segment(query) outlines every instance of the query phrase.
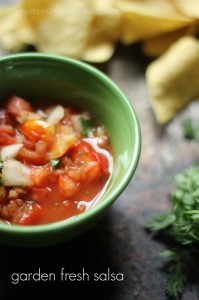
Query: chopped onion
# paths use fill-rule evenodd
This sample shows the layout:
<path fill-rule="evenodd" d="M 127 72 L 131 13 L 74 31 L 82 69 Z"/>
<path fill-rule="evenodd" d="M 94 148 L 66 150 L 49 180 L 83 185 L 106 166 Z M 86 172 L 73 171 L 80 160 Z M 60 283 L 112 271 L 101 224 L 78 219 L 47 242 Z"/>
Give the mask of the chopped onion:
<path fill-rule="evenodd" d="M 52 111 L 48 117 L 46 121 L 51 125 L 55 125 L 63 118 L 65 113 L 64 110 L 63 106 L 59 105 L 55 107 Z"/>
<path fill-rule="evenodd" d="M 71 116 L 72 123 L 74 127 L 75 131 L 79 132 L 77 133 L 82 133 L 83 129 L 81 119 L 80 119 L 82 115 L 78 114 L 79 115 L 75 115 Z"/>
<path fill-rule="evenodd" d="M 52 143 L 52 147 L 49 153 L 47 153 L 47 158 L 50 160 L 57 159 L 64 155 L 68 149 L 74 145 L 77 141 L 77 139 L 75 135 L 73 134 L 67 134 L 69 135 L 61 134 L 57 134 L 55 137 L 53 142 Z"/>
<path fill-rule="evenodd" d="M 1 154 L 1 159 L 3 160 L 13 158 L 17 155 L 20 149 L 22 148 L 23 144 L 12 144 L 14 145 L 10 145 L 2 147 L 1 146 L 0 156 Z"/>
<path fill-rule="evenodd" d="M 23 110 L 19 113 L 21 114 L 17 117 L 17 121 L 20 123 L 24 123 L 25 121 L 32 120 L 39 120 L 43 119 L 42 116 L 36 113 L 31 112 Z"/>
<path fill-rule="evenodd" d="M 31 169 L 20 162 L 16 160 L 12 159 L 4 161 L 4 165 L 2 171 L 2 177 L 3 185 L 6 186 L 28 186 L 32 185 L 31 173 Z"/>

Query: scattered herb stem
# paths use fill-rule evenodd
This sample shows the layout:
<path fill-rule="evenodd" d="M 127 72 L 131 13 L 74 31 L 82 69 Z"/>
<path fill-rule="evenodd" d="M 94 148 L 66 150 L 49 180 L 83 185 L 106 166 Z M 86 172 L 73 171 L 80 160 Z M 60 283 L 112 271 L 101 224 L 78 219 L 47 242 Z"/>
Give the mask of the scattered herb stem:
<path fill-rule="evenodd" d="M 168 260 L 166 265 L 167 267 L 168 277 L 165 286 L 165 291 L 168 296 L 176 299 L 182 294 L 187 280 L 185 269 L 188 269 L 190 260 L 196 257 L 195 261 L 199 262 L 199 193 L 199 163 L 178 175 L 174 178 L 175 190 L 171 192 L 171 198 L 172 208 L 169 213 L 159 214 L 146 224 L 146 229 L 154 233 L 162 232 L 172 240 L 175 245 L 175 249 L 168 249 L 161 252 L 160 255 Z M 199 142 L 199 124 L 193 123 L 191 120 L 187 119 L 183 122 L 183 128 L 185 136 L 194 139 Z"/>

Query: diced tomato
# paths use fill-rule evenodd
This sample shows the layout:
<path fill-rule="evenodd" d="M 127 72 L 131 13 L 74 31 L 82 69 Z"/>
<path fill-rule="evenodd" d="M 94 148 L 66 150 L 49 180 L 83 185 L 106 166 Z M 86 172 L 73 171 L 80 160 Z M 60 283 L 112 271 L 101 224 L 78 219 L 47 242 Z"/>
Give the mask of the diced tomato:
<path fill-rule="evenodd" d="M 76 193 L 78 189 L 78 185 L 77 184 L 74 180 L 70 178 L 66 175 L 59 175 L 59 182 L 58 180 L 59 191 L 63 197 L 67 198 L 71 196 Z"/>
<path fill-rule="evenodd" d="M 44 121 L 40 120 L 29 120 L 21 124 L 19 124 L 18 128 L 20 132 L 26 136 L 28 138 L 36 141 L 39 140 L 50 141 L 50 140 L 55 134 L 55 127 L 51 125 Z"/>
<path fill-rule="evenodd" d="M 47 155 L 48 159 L 50 160 L 59 158 L 65 154 L 76 142 L 77 140 L 76 136 L 73 134 L 67 134 L 69 135 L 63 134 L 56 134 L 54 138 L 52 139 L 51 144 L 51 148 Z"/>
<path fill-rule="evenodd" d="M 48 199 L 48 196 L 50 192 L 50 191 L 51 190 L 46 187 L 33 187 L 31 190 L 31 196 L 30 194 L 31 199 L 32 199 L 38 203 L 43 202 Z"/>
<path fill-rule="evenodd" d="M 39 205 L 31 202 L 25 202 L 22 207 L 19 208 L 12 221 L 13 224 L 22 225 L 34 225 L 36 224 L 41 212 L 41 209 Z"/>
<path fill-rule="evenodd" d="M 70 158 L 77 161 L 86 162 L 90 162 L 94 161 L 99 162 L 99 163 L 101 170 L 102 173 L 108 173 L 109 164 L 108 160 L 105 155 L 95 152 L 91 145 L 84 141 L 78 143 L 73 147 L 72 147 L 68 154 Z"/>
<path fill-rule="evenodd" d="M 97 154 L 94 150 L 91 145 L 86 142 L 82 141 L 80 142 L 79 142 L 75 145 L 72 147 L 68 153 L 69 157 L 73 159 L 73 160 L 77 160 L 83 162 L 97 161 L 98 159 Z"/>
<path fill-rule="evenodd" d="M 14 119 L 12 115 L 8 113 L 9 112 L 5 109 L 0 109 L 0 124 L 3 125 L 11 125 L 14 121 Z"/>
<path fill-rule="evenodd" d="M 83 182 L 87 182 L 87 183 L 100 178 L 100 176 L 104 175 L 108 173 L 109 164 L 107 159 L 103 154 L 95 152 L 91 145 L 84 141 L 78 143 L 67 153 L 69 157 L 73 162 L 74 165 L 71 169 L 70 166 L 67 170 L 67 175 L 71 178 L 78 182 L 78 181 Z M 63 164 L 67 164 L 67 160 L 63 160 Z"/>
<path fill-rule="evenodd" d="M 31 175 L 32 179 L 34 183 L 34 185 L 39 186 L 44 186 L 48 185 L 48 182 L 51 182 L 56 180 L 56 176 L 57 176 L 55 172 L 51 168 L 47 166 L 48 167 L 42 167 L 32 168 Z"/>
<path fill-rule="evenodd" d="M 109 169 L 109 164 L 108 160 L 106 156 L 100 153 L 96 154 L 98 155 L 98 157 L 100 164 L 101 167 L 103 172 L 106 174 L 108 173 Z"/>
<path fill-rule="evenodd" d="M 11 125 L 0 125 L 0 135 L 2 133 L 6 133 L 13 136 L 15 135 L 15 132 Z"/>
<path fill-rule="evenodd" d="M 22 147 L 19 152 L 17 156 L 18 159 L 26 162 L 29 163 L 36 165 L 42 165 L 48 162 L 47 157 L 46 159 L 45 155 L 42 155 L 33 150 L 31 150 L 25 147 Z"/>
<path fill-rule="evenodd" d="M 14 95 L 8 100 L 7 105 L 8 112 L 17 117 L 18 116 L 19 116 L 21 111 L 32 111 L 32 108 L 30 104 L 25 100 L 24 99 Z"/>
<path fill-rule="evenodd" d="M 24 144 L 24 147 L 30 150 L 35 150 L 35 142 L 27 138 L 23 135 L 21 135 L 22 139 L 22 143 Z"/>
<path fill-rule="evenodd" d="M 6 124 L 7 123 L 7 119 L 8 113 L 6 109 L 0 109 L 0 123 L 2 124 Z"/>
<path fill-rule="evenodd" d="M 36 153 L 39 155 L 43 155 L 44 157 L 48 149 L 48 145 L 47 142 L 39 140 L 39 142 L 38 140 L 35 144 Z"/>
<path fill-rule="evenodd" d="M 4 132 L 1 132 L 0 135 L 0 146 L 10 145 L 16 143 L 16 138 Z"/>
<path fill-rule="evenodd" d="M 66 174 L 71 178 L 77 182 L 81 182 L 88 183 L 93 181 L 94 180 L 99 178 L 102 174 L 99 162 L 95 161 L 90 162 L 84 163 L 79 166 L 76 166 L 76 168 L 74 163 L 74 167 L 70 168 L 66 171 Z"/>
<path fill-rule="evenodd" d="M 15 132 L 11 125 L 0 125 L 0 146 L 3 146 L 12 144 L 16 143 L 16 138 L 14 137 L 15 133 Z"/>

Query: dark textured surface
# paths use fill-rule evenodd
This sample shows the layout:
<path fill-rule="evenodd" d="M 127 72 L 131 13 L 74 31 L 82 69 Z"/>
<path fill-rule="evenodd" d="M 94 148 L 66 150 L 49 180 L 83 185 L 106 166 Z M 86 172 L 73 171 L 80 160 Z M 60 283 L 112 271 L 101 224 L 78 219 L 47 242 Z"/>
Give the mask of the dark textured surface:
<path fill-rule="evenodd" d="M 41 299 L 41 292 L 51 299 L 90 299 L 125 300 L 137 299 L 146 300 L 165 300 L 164 288 L 165 274 L 162 270 L 163 262 L 158 256 L 158 252 L 166 247 L 163 240 L 154 239 L 144 231 L 144 224 L 157 213 L 168 211 L 170 206 L 168 195 L 172 188 L 170 181 L 174 175 L 195 162 L 199 159 L 199 149 L 197 143 L 183 139 L 181 127 L 181 121 L 184 116 L 197 116 L 199 111 L 199 101 L 194 102 L 181 113 L 169 124 L 163 128 L 156 124 L 150 104 L 144 75 L 146 67 L 149 62 L 141 53 L 138 45 L 127 47 L 119 46 L 112 60 L 107 64 L 98 66 L 114 80 L 123 91 L 135 109 L 141 124 L 142 136 L 142 152 L 139 166 L 133 179 L 127 188 L 110 209 L 102 221 L 90 231 L 75 240 L 52 247 L 35 249 L 31 248 L 27 249 L 0 245 L 0 300 L 9 299 L 23 299 L 27 295 L 26 299 Z M 124 282 L 101 281 L 97 283 L 92 280 L 88 282 L 62 282 L 58 279 L 61 268 L 65 268 L 65 271 L 77 273 L 82 271 L 83 267 L 88 274 L 105 272 L 109 267 L 113 273 L 124 273 Z M 14 286 L 11 282 L 11 273 L 36 272 L 38 268 L 47 273 L 56 273 L 57 277 L 56 282 L 24 282 Z M 192 280 L 186 288 L 182 300 L 192 300 L 199 299 L 199 287 L 198 276 L 193 273 Z M 192 266 L 188 272 L 192 272 Z"/>

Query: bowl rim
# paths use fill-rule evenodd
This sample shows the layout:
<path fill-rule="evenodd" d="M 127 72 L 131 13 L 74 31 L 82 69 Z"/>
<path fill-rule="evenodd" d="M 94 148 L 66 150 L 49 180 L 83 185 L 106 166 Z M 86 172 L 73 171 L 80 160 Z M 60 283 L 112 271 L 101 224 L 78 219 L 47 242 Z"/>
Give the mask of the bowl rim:
<path fill-rule="evenodd" d="M 61 230 L 66 227 L 69 229 L 90 219 L 91 219 L 101 211 L 112 204 L 119 196 L 124 190 L 131 180 L 134 173 L 137 167 L 139 160 L 141 152 L 141 134 L 140 125 L 135 110 L 119 87 L 118 87 L 116 83 L 101 71 L 95 67 L 77 59 L 66 57 L 59 55 L 39 53 L 30 52 L 26 53 L 22 53 L 5 55 L 0 58 L 0 69 L 2 64 L 8 62 L 11 60 L 15 61 L 19 59 L 24 60 L 29 58 L 36 59 L 47 60 L 55 62 L 56 61 L 60 63 L 65 63 L 78 68 L 89 73 L 93 76 L 99 79 L 107 86 L 108 86 L 116 92 L 123 101 L 128 110 L 131 114 L 133 119 L 133 123 L 135 124 L 134 129 L 135 142 L 134 149 L 130 164 L 128 169 L 124 176 L 116 188 L 112 191 L 111 195 L 105 196 L 104 201 L 100 201 L 90 209 L 83 213 L 73 217 L 52 223 L 45 224 L 39 225 L 30 225 L 26 226 L 18 225 L 9 225 L 0 221 L 0 230 L 9 233 L 16 233 L 21 235 L 29 233 L 43 233 L 51 231 L 56 231 Z"/>

